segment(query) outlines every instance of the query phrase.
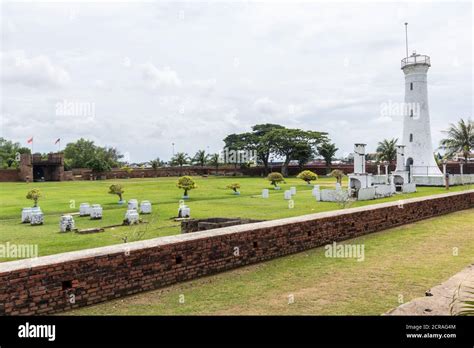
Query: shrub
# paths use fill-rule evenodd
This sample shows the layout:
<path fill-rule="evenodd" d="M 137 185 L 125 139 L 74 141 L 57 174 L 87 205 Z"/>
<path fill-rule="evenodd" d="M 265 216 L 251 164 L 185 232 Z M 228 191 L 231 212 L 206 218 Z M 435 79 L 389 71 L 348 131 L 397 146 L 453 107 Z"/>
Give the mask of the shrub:
<path fill-rule="evenodd" d="M 297 176 L 297 178 L 301 179 L 309 184 L 310 184 L 311 181 L 317 180 L 318 176 L 313 172 L 309 170 L 307 170 L 300 172 Z"/>
<path fill-rule="evenodd" d="M 179 178 L 177 185 L 177 187 L 184 190 L 184 196 L 187 196 L 188 191 L 193 189 L 197 188 L 197 186 L 193 179 L 189 176 L 183 176 Z"/>
<path fill-rule="evenodd" d="M 240 189 L 240 183 L 234 183 L 230 184 L 226 187 L 233 190 L 234 192 L 238 192 L 238 189 Z"/>
<path fill-rule="evenodd" d="M 334 169 L 329 175 L 330 176 L 336 178 L 337 182 L 337 183 L 341 184 L 342 180 L 342 179 L 345 175 L 343 171 L 338 169 Z"/>
<path fill-rule="evenodd" d="M 42 195 L 40 191 L 40 190 L 35 188 L 31 190 L 27 193 L 26 198 L 34 201 L 34 207 L 37 207 L 38 201 L 39 199 Z"/>
<path fill-rule="evenodd" d="M 114 194 L 119 196 L 119 200 L 122 201 L 122 196 L 124 193 L 124 191 L 122 185 L 118 184 L 112 184 L 109 188 L 109 194 Z"/>
<path fill-rule="evenodd" d="M 277 187 L 279 182 L 285 182 L 282 174 L 277 172 L 273 172 L 269 174 L 268 173 L 267 180 L 270 181 L 273 186 Z"/>

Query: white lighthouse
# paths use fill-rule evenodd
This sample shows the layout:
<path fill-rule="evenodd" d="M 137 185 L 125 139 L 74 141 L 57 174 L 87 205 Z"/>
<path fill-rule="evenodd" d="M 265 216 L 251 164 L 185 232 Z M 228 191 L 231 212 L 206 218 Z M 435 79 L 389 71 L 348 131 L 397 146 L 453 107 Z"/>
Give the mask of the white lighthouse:
<path fill-rule="evenodd" d="M 411 177 L 418 176 L 441 176 L 443 175 L 435 161 L 433 152 L 430 125 L 430 119 L 428 102 L 427 79 L 427 74 L 428 70 L 431 65 L 429 56 L 414 53 L 410 56 L 401 60 L 401 68 L 405 75 L 405 107 L 403 123 L 403 138 L 405 167 Z"/>

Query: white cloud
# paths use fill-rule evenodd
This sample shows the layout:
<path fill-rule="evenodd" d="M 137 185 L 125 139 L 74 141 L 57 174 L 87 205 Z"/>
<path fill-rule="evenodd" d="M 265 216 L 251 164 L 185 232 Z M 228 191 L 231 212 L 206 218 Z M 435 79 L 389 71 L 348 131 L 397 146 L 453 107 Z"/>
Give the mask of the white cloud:
<path fill-rule="evenodd" d="M 153 89 L 163 87 L 177 87 L 181 86 L 181 81 L 179 78 L 177 73 L 169 67 L 165 67 L 160 69 L 156 67 L 151 63 L 147 63 L 142 65 L 142 76 L 145 82 Z"/>
<path fill-rule="evenodd" d="M 70 82 L 70 75 L 65 69 L 52 63 L 48 56 L 42 55 L 31 57 L 27 57 L 24 51 L 17 50 L 15 51 L 1 52 L 0 57 L 2 69 L 2 82 L 20 84 L 31 87 L 35 87 L 39 88 L 44 87 L 57 87 L 64 86 Z"/>
<path fill-rule="evenodd" d="M 277 113 L 278 109 L 278 107 L 276 103 L 272 100 L 266 97 L 262 98 L 258 98 L 254 103 L 254 109 L 263 114 L 269 115 L 273 115 Z"/>

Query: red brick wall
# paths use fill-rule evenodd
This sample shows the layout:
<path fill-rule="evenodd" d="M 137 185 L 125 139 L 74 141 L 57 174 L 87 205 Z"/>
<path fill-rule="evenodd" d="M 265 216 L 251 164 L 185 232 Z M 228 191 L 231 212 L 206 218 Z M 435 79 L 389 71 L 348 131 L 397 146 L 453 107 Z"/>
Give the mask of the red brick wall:
<path fill-rule="evenodd" d="M 20 181 L 20 177 L 19 175 L 20 171 L 16 169 L 0 169 L 0 182 L 9 182 Z"/>
<path fill-rule="evenodd" d="M 97 303 L 140 292 L 258 262 L 316 247 L 427 218 L 474 207 L 474 190 L 406 200 L 403 205 L 395 202 L 303 216 L 298 217 L 230 227 L 213 230 L 106 247 L 43 257 L 36 259 L 0 263 L 0 315 L 17 315 L 48 314 Z M 234 252 L 236 247 L 240 249 L 237 257 Z M 74 304 L 69 300 L 74 296 Z"/>

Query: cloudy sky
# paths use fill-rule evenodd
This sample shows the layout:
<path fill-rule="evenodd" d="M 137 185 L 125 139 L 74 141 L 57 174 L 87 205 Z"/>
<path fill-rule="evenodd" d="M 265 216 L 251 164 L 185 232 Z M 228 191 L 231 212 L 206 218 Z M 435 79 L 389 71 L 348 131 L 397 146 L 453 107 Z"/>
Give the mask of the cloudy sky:
<path fill-rule="evenodd" d="M 375 2 L 343 3 L 339 2 L 281 3 L 236 1 L 224 3 L 213 2 L 69 3 L 2 3 L 1 92 L 1 136 L 26 144 L 27 139 L 34 136 L 34 151 L 56 151 L 55 140 L 60 137 L 62 145 L 82 137 L 94 140 L 99 145 L 116 147 L 134 162 L 157 158 L 169 159 L 175 142 L 175 150 L 193 154 L 198 148 L 216 152 L 223 148 L 222 140 L 227 134 L 246 131 L 256 123 L 278 123 L 286 126 L 327 132 L 340 149 L 338 156 L 350 153 L 354 142 L 366 142 L 371 152 L 382 138 L 401 137 L 402 123 L 396 112 L 398 103 L 403 102 L 403 76 L 399 60 L 405 56 L 404 21 L 409 22 L 409 50 L 431 56 L 432 67 L 429 72 L 429 91 L 433 141 L 436 146 L 447 123 L 472 116 L 472 2 L 419 2 L 381 3 Z"/>

